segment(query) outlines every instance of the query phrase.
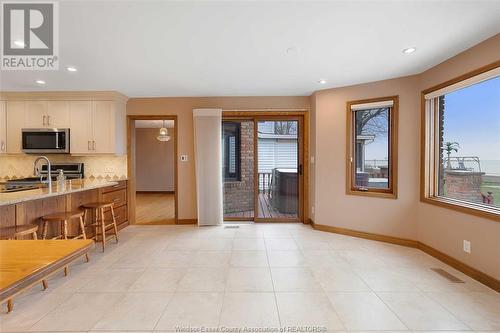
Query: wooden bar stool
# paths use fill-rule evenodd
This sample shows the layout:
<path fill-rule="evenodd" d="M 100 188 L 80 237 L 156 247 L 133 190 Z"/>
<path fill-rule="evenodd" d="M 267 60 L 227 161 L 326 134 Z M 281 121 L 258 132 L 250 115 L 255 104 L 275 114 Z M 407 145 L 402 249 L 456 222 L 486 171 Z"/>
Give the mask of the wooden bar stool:
<path fill-rule="evenodd" d="M 102 242 L 102 249 L 104 253 L 106 240 L 106 231 L 111 229 L 113 234 L 110 236 L 115 238 L 116 243 L 118 243 L 118 233 L 113 205 L 113 202 L 94 202 L 82 205 L 85 211 L 85 217 L 89 210 L 94 212 L 94 218 L 93 224 L 89 225 L 95 227 L 95 241 L 98 242 L 98 241 Z M 111 213 L 111 220 L 105 220 L 104 210 L 109 208 Z M 98 237 L 98 236 L 100 236 L 100 241 Z"/>
<path fill-rule="evenodd" d="M 32 224 L 29 224 L 25 225 L 21 225 L 8 227 L 4 227 L 0 228 L 0 239 L 5 239 L 9 240 L 12 239 L 16 239 L 21 236 L 27 235 L 31 235 L 33 240 L 37 240 L 37 237 L 38 225 Z"/>
<path fill-rule="evenodd" d="M 0 228 L 0 239 L 5 240 L 14 240 L 21 236 L 27 235 L 31 235 L 33 240 L 38 240 L 37 233 L 38 229 L 38 225 L 32 224 L 28 224 L 26 225 L 21 225 L 17 226 L 5 227 Z M 8 312 L 12 311 L 13 305 L 12 300 L 8 300 L 7 306 L 8 308 Z M 48 288 L 48 284 L 46 280 L 42 279 L 42 285 L 44 290 Z"/>
<path fill-rule="evenodd" d="M 79 211 L 62 212 L 46 215 L 41 218 L 43 223 L 42 239 L 47 239 L 48 227 L 48 223 L 60 223 L 61 229 L 61 233 L 57 236 L 51 239 L 59 239 L 59 238 L 67 240 L 68 238 L 68 221 L 75 219 L 79 219 L 79 224 L 80 234 L 70 239 L 87 239 L 85 231 L 84 218 L 84 211 L 78 210 Z M 88 262 L 89 260 L 88 254 L 85 254 L 86 261 Z M 65 275 L 67 275 L 67 267 L 65 267 Z"/>

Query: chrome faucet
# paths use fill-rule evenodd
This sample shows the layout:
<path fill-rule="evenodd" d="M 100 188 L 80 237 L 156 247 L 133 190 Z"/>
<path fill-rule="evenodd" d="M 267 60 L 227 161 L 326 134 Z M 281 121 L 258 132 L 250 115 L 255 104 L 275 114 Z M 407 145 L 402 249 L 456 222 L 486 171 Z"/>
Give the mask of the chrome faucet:
<path fill-rule="evenodd" d="M 36 176 L 40 176 L 40 180 L 42 183 L 47 183 L 48 185 L 49 191 L 52 191 L 52 186 L 51 167 L 51 163 L 49 159 L 45 156 L 40 156 L 34 160 L 34 175 Z M 43 176 L 40 171 L 40 170 L 37 166 L 39 160 L 45 160 L 47 165 L 47 181 L 45 182 L 43 180 Z"/>

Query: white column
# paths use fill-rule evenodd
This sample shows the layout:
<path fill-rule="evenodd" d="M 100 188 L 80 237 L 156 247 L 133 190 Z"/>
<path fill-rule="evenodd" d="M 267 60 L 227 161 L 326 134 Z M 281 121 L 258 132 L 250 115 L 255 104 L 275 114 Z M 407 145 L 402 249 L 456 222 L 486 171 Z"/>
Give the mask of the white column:
<path fill-rule="evenodd" d="M 197 197 L 198 225 L 218 225 L 223 223 L 223 201 L 222 178 L 221 155 L 221 133 L 222 109 L 193 109 L 194 130 L 196 182 Z"/>

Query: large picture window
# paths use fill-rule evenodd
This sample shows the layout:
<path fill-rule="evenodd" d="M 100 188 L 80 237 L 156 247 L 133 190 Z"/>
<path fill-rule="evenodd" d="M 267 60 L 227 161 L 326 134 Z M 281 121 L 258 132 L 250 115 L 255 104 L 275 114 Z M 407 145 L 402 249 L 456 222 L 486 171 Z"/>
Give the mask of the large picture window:
<path fill-rule="evenodd" d="M 222 142 L 223 164 L 223 173 L 224 181 L 238 181 L 241 179 L 240 164 L 241 166 L 240 143 L 240 130 L 241 125 L 239 122 L 235 122 L 223 121 L 222 125 Z"/>
<path fill-rule="evenodd" d="M 424 134 L 425 144 L 423 148 L 423 200 L 496 217 L 500 216 L 500 71 L 497 67 L 487 71 L 423 93 L 424 117 Z"/>
<path fill-rule="evenodd" d="M 396 125 L 398 101 L 398 97 L 387 97 L 375 99 L 347 102 L 348 125 L 347 148 L 348 156 L 347 194 L 371 195 L 396 198 L 396 172 L 397 166 L 396 151 Z"/>

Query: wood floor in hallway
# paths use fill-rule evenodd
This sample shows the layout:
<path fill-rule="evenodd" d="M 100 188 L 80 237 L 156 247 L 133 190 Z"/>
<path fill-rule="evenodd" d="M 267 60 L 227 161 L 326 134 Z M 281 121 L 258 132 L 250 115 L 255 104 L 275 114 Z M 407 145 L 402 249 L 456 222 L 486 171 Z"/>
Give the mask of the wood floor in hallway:
<path fill-rule="evenodd" d="M 136 223 L 144 225 L 164 225 L 175 224 L 175 198 L 174 194 L 166 193 L 136 193 Z"/>

